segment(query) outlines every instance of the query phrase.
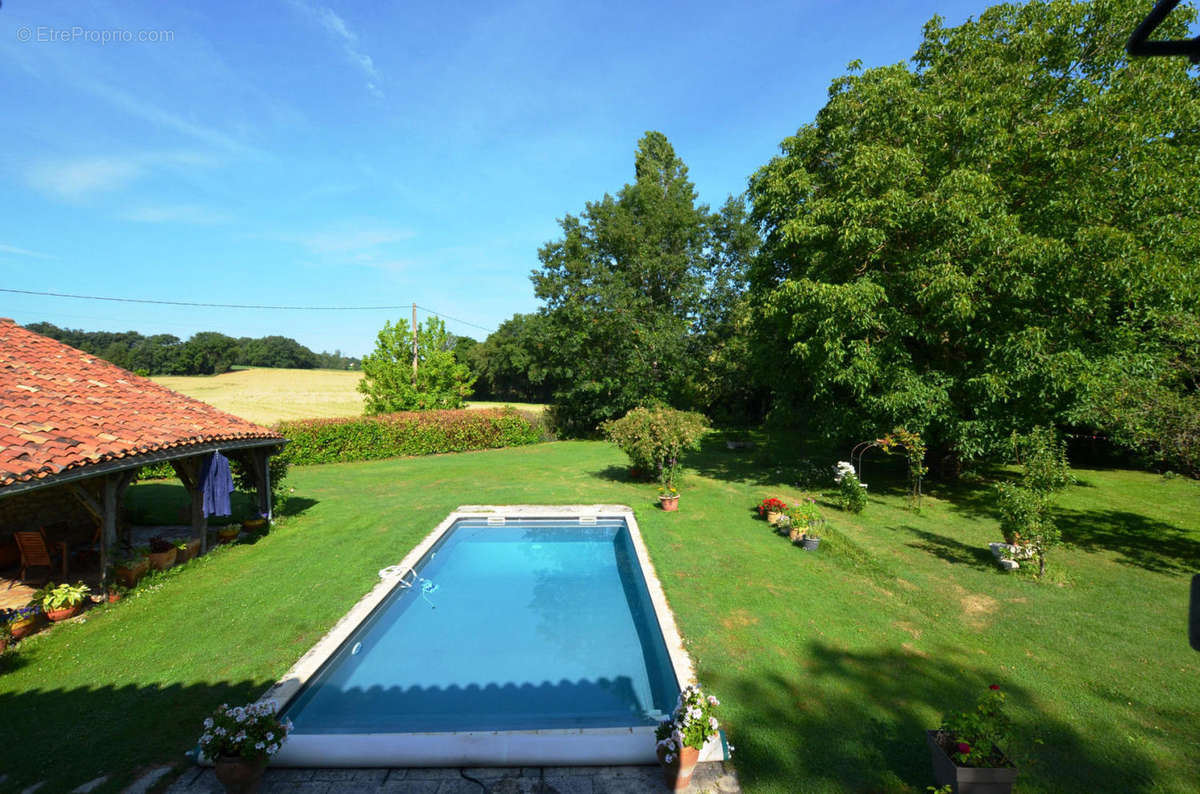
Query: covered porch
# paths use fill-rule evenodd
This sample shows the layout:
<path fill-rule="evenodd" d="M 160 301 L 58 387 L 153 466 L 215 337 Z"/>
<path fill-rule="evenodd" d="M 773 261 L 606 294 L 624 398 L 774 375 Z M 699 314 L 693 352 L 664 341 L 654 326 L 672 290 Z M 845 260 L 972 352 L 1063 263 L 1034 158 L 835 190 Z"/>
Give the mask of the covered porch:
<path fill-rule="evenodd" d="M 38 587 L 48 582 L 84 582 L 95 592 L 102 592 L 113 563 L 123 554 L 147 545 L 155 535 L 171 541 L 198 541 L 201 555 L 217 540 L 204 509 L 203 474 L 209 456 L 218 451 L 242 469 L 253 484 L 253 493 L 241 499 L 232 518 L 272 517 L 270 458 L 282 448 L 280 438 L 198 444 L 76 468 L 64 473 L 0 489 L 0 609 L 24 606 Z M 126 492 L 144 466 L 168 463 L 187 493 L 187 504 L 166 523 L 147 523 L 142 516 L 131 516 L 125 503 Z M 51 564 L 23 567 L 28 562 L 15 540 L 16 532 L 41 532 L 52 557 Z"/>

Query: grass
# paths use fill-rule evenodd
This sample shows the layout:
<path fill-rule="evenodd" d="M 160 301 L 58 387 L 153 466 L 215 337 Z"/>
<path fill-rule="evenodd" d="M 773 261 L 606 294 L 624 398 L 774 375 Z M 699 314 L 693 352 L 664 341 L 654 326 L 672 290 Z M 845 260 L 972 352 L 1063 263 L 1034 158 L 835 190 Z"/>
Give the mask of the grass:
<path fill-rule="evenodd" d="M 214 376 L 157 376 L 151 379 L 162 385 L 254 422 L 267 425 L 283 420 L 295 419 L 357 416 L 363 413 L 363 397 L 356 389 L 363 375 L 357 371 L 314 369 L 239 368 L 230 372 Z M 509 405 L 520 409 L 540 411 L 546 407 L 542 404 L 475 401 L 466 406 L 472 410 Z"/>
<path fill-rule="evenodd" d="M 741 779 L 752 794 L 811 792 L 923 792 L 932 781 L 923 733 L 947 710 L 966 708 L 989 682 L 1007 690 L 1020 737 L 1010 751 L 1023 761 L 1020 792 L 1187 792 L 1200 776 L 1194 717 L 1200 710 L 1200 657 L 1186 643 L 1187 574 L 1200 570 L 1200 483 L 1120 470 L 1080 470 L 1081 484 L 1061 497 L 1060 519 L 1073 545 L 1051 557 L 1052 582 L 998 572 L 985 549 L 997 531 L 986 484 L 931 485 L 920 515 L 905 510 L 898 459 L 869 461 L 870 506 L 856 517 L 829 508 L 830 527 L 817 554 L 800 552 L 754 518 L 753 506 L 767 494 L 793 499 L 795 444 L 777 457 L 769 444 L 754 452 L 728 452 L 716 440 L 691 459 L 679 514 L 656 509 L 653 486 L 627 481 L 623 456 L 602 442 L 564 442 L 476 453 L 293 469 L 291 514 L 259 542 L 219 550 L 164 577 L 155 589 L 28 640 L 7 656 L 0 680 L 0 746 L 7 748 L 4 766 L 15 786 L 47 778 L 47 790 L 64 790 L 104 773 L 112 776 L 105 790 L 116 791 L 141 767 L 181 761 L 207 711 L 219 703 L 252 700 L 293 663 L 375 582 L 378 569 L 395 562 L 458 503 L 624 503 L 634 506 L 653 560 L 703 681 L 721 697 Z M 148 482 L 129 489 L 133 504 L 171 516 L 185 497 L 179 488 Z M 46 764 L 46 747 L 69 748 L 70 763 Z"/>

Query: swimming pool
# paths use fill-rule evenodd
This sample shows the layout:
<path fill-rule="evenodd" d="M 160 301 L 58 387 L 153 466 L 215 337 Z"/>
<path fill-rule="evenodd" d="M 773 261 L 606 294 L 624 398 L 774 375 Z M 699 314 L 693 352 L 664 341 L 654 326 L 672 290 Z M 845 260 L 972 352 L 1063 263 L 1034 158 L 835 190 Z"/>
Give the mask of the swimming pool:
<path fill-rule="evenodd" d="M 274 763 L 282 765 L 392 765 L 649 763 L 654 760 L 653 728 L 674 706 L 681 687 L 692 680 L 692 670 L 646 554 L 632 511 L 622 506 L 552 507 L 464 507 L 453 513 L 399 564 L 380 573 L 385 579 L 266 696 L 281 702 L 295 729 Z"/>

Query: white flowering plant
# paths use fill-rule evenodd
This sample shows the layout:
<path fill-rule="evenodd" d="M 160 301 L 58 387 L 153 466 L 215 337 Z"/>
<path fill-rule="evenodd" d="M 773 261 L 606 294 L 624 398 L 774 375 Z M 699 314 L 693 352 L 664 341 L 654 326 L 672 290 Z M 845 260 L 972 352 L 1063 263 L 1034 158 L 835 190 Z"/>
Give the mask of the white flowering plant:
<path fill-rule="evenodd" d="M 711 737 L 717 734 L 720 727 L 715 715 L 720 703 L 716 696 L 706 695 L 697 685 L 689 685 L 681 693 L 671 719 L 661 723 L 656 730 L 657 747 L 665 751 L 663 762 L 669 765 L 675 761 L 683 748 L 688 746 L 699 751 Z"/>
<path fill-rule="evenodd" d="M 199 741 L 200 749 L 207 758 L 215 760 L 219 757 L 239 757 L 253 760 L 265 759 L 277 753 L 292 727 L 290 720 L 283 722 L 275 716 L 276 704 L 269 701 L 261 701 L 243 706 L 231 707 L 223 703 L 203 724 L 204 730 Z"/>

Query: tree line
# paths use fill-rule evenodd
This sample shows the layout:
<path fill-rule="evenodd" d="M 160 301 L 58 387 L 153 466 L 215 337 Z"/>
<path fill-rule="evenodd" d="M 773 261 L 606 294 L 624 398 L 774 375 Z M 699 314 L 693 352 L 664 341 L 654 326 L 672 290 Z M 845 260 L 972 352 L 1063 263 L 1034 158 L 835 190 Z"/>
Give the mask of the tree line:
<path fill-rule="evenodd" d="M 830 86 L 828 103 L 749 178 L 747 191 L 713 210 L 699 201 L 686 167 L 662 132 L 648 132 L 636 147 L 632 182 L 558 221 L 562 234 L 542 247 L 531 278 L 541 305 L 536 313 L 515 315 L 484 341 L 457 340 L 453 352 L 471 373 L 477 398 L 551 401 L 562 430 L 583 434 L 641 404 L 664 403 L 728 422 L 776 421 L 841 443 L 871 438 L 897 425 L 922 434 L 934 459 L 952 469 L 1004 453 L 1012 435 L 1043 426 L 1105 436 L 1163 466 L 1200 473 L 1200 179 L 1200 80 L 1184 59 L 1129 59 L 1122 46 L 1146 10 L 1137 0 L 1053 1 L 995 7 L 957 27 L 932 18 L 912 61 L 864 70 L 855 62 Z M 1160 31 L 1165 38 L 1186 38 L 1196 11 L 1179 7 Z"/>
<path fill-rule="evenodd" d="M 344 356 L 340 351 L 316 353 L 291 338 L 275 335 L 258 338 L 234 338 L 218 332 L 198 332 L 185 341 L 171 334 L 143 335 L 134 331 L 121 332 L 89 331 L 61 328 L 47 322 L 28 324 L 28 329 L 60 341 L 142 375 L 207 375 L 224 373 L 233 366 L 295 368 L 358 369 L 359 358 Z"/>

